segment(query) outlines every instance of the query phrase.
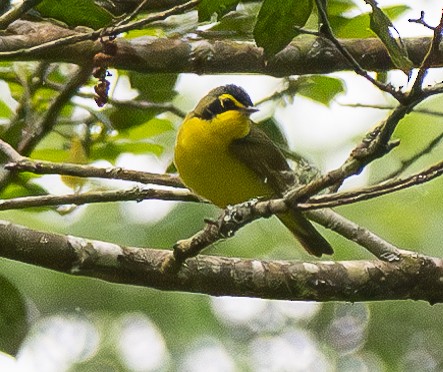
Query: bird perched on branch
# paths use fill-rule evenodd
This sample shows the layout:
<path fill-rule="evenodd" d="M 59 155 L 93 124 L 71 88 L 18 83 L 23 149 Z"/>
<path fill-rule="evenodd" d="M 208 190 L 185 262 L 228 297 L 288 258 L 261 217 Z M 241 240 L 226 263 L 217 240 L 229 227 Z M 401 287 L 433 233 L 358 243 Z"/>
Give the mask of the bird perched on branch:
<path fill-rule="evenodd" d="M 250 115 L 256 111 L 248 94 L 241 87 L 231 84 L 216 88 L 210 91 L 185 118 L 179 130 L 175 146 L 174 162 L 185 185 L 199 195 L 209 200 L 221 208 L 247 201 L 252 198 L 261 197 L 269 198 L 283 195 L 291 185 L 288 180 L 291 169 L 281 151 L 259 127 L 250 119 Z M 277 216 L 299 241 L 306 251 L 315 256 L 334 253 L 330 245 L 304 216 L 300 210 L 290 210 Z"/>

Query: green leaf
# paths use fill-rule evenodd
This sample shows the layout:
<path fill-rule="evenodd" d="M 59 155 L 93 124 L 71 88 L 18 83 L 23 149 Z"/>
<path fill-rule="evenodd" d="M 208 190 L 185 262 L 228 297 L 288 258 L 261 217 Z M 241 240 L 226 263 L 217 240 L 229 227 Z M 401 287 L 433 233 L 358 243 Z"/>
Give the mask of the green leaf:
<path fill-rule="evenodd" d="M 301 27 L 305 25 L 312 12 L 313 4 L 312 0 L 264 0 L 263 4 L 259 12 L 254 30 L 254 36 L 257 46 L 264 48 L 265 54 L 269 57 L 274 55 L 286 47 L 289 43 L 298 33 L 294 27 Z"/>
<path fill-rule="evenodd" d="M 217 14 L 218 18 L 219 18 L 231 11 L 236 9 L 236 8 L 240 0 L 202 0 L 198 7 L 198 17 L 200 22 L 209 21 L 214 13 Z"/>
<path fill-rule="evenodd" d="M 390 18 L 388 19 L 394 20 L 396 19 L 402 15 L 407 11 L 410 10 L 410 7 L 405 5 L 397 5 L 399 6 L 383 7 L 382 9 L 385 14 Z"/>
<path fill-rule="evenodd" d="M 4 13 L 10 8 L 11 4 L 11 0 L 2 0 L 4 1 L 0 2 L 0 14 L 2 14 Z"/>
<path fill-rule="evenodd" d="M 328 10 L 328 17 L 334 16 L 336 15 L 340 15 L 355 8 L 356 7 L 354 2 L 350 0 L 336 0 L 332 1 L 329 1 L 327 10 Z"/>
<path fill-rule="evenodd" d="M 131 128 L 127 131 L 119 134 L 116 138 L 127 138 L 136 141 L 144 139 L 155 136 L 174 129 L 174 127 L 170 121 L 163 119 L 154 118 L 141 125 Z"/>
<path fill-rule="evenodd" d="M 134 72 L 129 72 L 128 75 L 132 88 L 139 91 L 138 99 L 156 103 L 169 102 L 176 96 L 175 87 L 178 74 L 155 74 L 151 75 Z M 120 131 L 146 123 L 156 115 L 166 111 L 164 108 L 141 108 L 131 107 L 122 103 L 115 102 L 110 112 L 109 117 L 112 127 Z"/>
<path fill-rule="evenodd" d="M 254 26 L 256 22 L 259 7 L 259 3 L 251 3 L 241 8 L 243 9 L 233 12 L 231 12 L 222 18 L 219 22 L 215 23 L 212 27 L 202 32 L 202 35 L 206 38 L 210 38 L 213 36 L 218 38 L 222 37 L 228 39 L 233 39 L 237 40 L 242 38 L 244 39 L 248 39 L 252 38 Z"/>
<path fill-rule="evenodd" d="M 290 83 L 292 84 L 296 84 L 295 88 L 296 93 L 311 99 L 324 105 L 329 106 L 332 100 L 339 94 L 344 92 L 345 90 L 344 82 L 340 79 L 321 75 L 312 75 L 310 76 L 303 76 Z"/>
<path fill-rule="evenodd" d="M 149 154 L 160 155 L 163 151 L 163 146 L 156 144 L 144 141 L 137 142 L 123 141 L 114 141 L 112 142 L 102 143 L 93 146 L 90 156 L 91 159 L 102 159 L 107 160 L 114 163 L 116 159 L 119 155 L 123 153 L 144 154 Z"/>
<path fill-rule="evenodd" d="M 140 94 L 138 98 L 154 102 L 169 102 L 176 96 L 175 87 L 178 76 L 177 74 L 144 74 L 131 71 L 128 75 L 131 85 L 131 87 L 138 90 Z"/>
<path fill-rule="evenodd" d="M 63 22 L 72 27 L 80 25 L 89 27 L 96 29 L 109 25 L 113 19 L 112 15 L 102 7 L 98 5 L 92 0 L 44 0 L 34 9 L 38 10 L 43 17 L 53 18 L 59 21 Z"/>
<path fill-rule="evenodd" d="M 398 31 L 383 11 L 377 6 L 377 2 L 373 0 L 365 0 L 372 8 L 372 12 L 370 18 L 370 27 L 384 44 L 395 66 L 407 74 L 413 67 L 413 63 L 408 57 L 407 50 L 400 37 Z M 398 39 L 393 36 L 393 32 L 397 35 Z"/>
<path fill-rule="evenodd" d="M 370 38 L 374 36 L 372 31 L 370 29 L 370 13 L 364 13 L 351 18 L 344 17 L 340 15 L 330 15 L 329 18 L 336 37 L 343 38 Z M 383 8 L 383 12 L 392 20 L 396 19 L 410 9 L 408 6 L 402 5 L 394 6 Z"/>
<path fill-rule="evenodd" d="M 51 131 L 44 139 L 42 139 L 38 145 L 31 154 L 32 158 L 40 160 L 44 160 L 56 162 L 61 162 L 66 161 L 68 155 L 67 146 L 67 142 L 66 138 L 55 131 Z"/>
<path fill-rule="evenodd" d="M 132 71 L 128 73 L 129 80 L 131 83 L 131 87 L 138 90 L 140 94 L 138 98 L 154 102 L 170 102 L 177 94 L 174 89 L 178 76 L 177 74 L 143 74 Z"/>
<path fill-rule="evenodd" d="M 159 28 L 152 27 L 152 28 L 147 27 L 147 28 L 131 30 L 127 32 L 124 36 L 124 38 L 128 40 L 143 37 L 149 36 L 150 37 L 162 38 L 167 37 L 167 33 L 163 29 Z"/>
<path fill-rule="evenodd" d="M 13 112 L 11 109 L 4 101 L 0 100 L 0 118 L 11 118 L 13 114 Z"/>
<path fill-rule="evenodd" d="M 137 108 L 126 106 L 122 104 L 116 107 L 112 108 L 111 112 L 109 116 L 110 121 L 113 128 L 119 131 L 124 131 L 130 128 L 135 127 L 147 122 L 153 118 L 157 114 L 163 111 L 159 109 L 145 109 Z"/>
<path fill-rule="evenodd" d="M 16 101 L 20 101 L 20 100 L 23 96 L 24 89 L 22 85 L 18 83 L 14 82 L 10 82 L 8 83 L 11 94 L 11 95 Z"/>
<path fill-rule="evenodd" d="M 288 145 L 287 140 L 282 132 L 280 127 L 274 118 L 275 117 L 270 117 L 263 121 L 258 124 L 261 129 L 266 133 L 271 140 L 281 148 L 287 149 Z"/>
<path fill-rule="evenodd" d="M 4 351 L 11 354 L 15 354 L 17 351 L 26 333 L 27 327 L 27 314 L 25 301 L 22 295 L 14 285 L 4 277 L 0 275 L 0 291 L 1 295 L 0 308 L 0 350 Z"/>
<path fill-rule="evenodd" d="M 64 162 L 66 161 L 68 156 L 68 152 L 64 149 L 48 148 L 38 148 L 32 152 L 32 158 L 40 160 L 42 160 L 54 162 Z"/>

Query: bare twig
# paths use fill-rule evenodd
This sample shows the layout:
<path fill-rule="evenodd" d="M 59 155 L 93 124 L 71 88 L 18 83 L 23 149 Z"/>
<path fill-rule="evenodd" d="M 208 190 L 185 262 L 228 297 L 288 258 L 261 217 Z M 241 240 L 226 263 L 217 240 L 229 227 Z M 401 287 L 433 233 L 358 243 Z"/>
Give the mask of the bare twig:
<path fill-rule="evenodd" d="M 435 27 L 430 25 L 424 20 L 425 14 L 425 12 L 423 11 L 420 12 L 420 17 L 416 19 L 408 19 L 408 22 L 421 24 L 422 25 L 427 28 L 434 31 L 435 29 Z"/>
<path fill-rule="evenodd" d="M 112 99 L 108 99 L 108 103 L 109 103 L 116 107 L 122 106 L 135 108 L 142 109 L 157 109 L 171 112 L 172 113 L 181 118 L 184 118 L 186 115 L 186 113 L 182 111 L 175 106 L 171 103 L 167 103 L 153 102 L 142 100 L 129 100 L 125 101 Z"/>
<path fill-rule="evenodd" d="M 323 209 L 319 210 L 312 210 L 305 213 L 310 219 L 335 232 L 349 240 L 354 242 L 365 249 L 379 259 L 384 261 L 393 262 L 401 260 L 402 258 L 409 257 L 414 254 L 408 251 L 401 249 L 399 249 L 395 246 L 366 228 L 359 225 L 354 222 L 349 220 L 330 209 Z"/>
<path fill-rule="evenodd" d="M 168 111 L 181 118 L 185 117 L 187 114 L 169 102 L 155 102 L 135 99 L 133 100 L 121 100 L 110 98 L 108 98 L 108 103 L 112 104 L 112 105 L 117 107 L 122 106 L 127 107 L 131 107 L 144 110 L 155 109 L 161 110 Z M 63 90 L 63 85 L 52 81 L 46 80 L 44 85 L 55 90 Z M 76 96 L 85 98 L 89 98 L 94 99 L 95 95 L 92 93 L 81 92 L 77 92 Z"/>
<path fill-rule="evenodd" d="M 21 158 L 5 165 L 5 169 L 22 172 L 26 171 L 37 174 L 49 174 L 66 175 L 80 177 L 114 179 L 144 183 L 145 184 L 154 184 L 182 188 L 184 187 L 179 177 L 171 175 L 137 171 L 125 169 L 118 167 L 99 168 L 87 165 L 83 165 L 70 163 L 57 163 L 42 161 L 36 161 L 26 158 Z"/>
<path fill-rule="evenodd" d="M 408 178 L 390 180 L 379 184 L 351 191 L 315 196 L 310 197 L 306 202 L 297 204 L 297 207 L 302 210 L 306 210 L 324 208 L 330 208 L 353 203 L 374 198 L 428 182 L 442 175 L 443 173 L 443 162 L 441 162 L 425 170 L 407 177 Z"/>
<path fill-rule="evenodd" d="M 131 21 L 142 11 L 144 6 L 150 1 L 148 0 L 143 0 L 131 13 L 118 22 L 115 26 L 116 27 L 126 24 Z"/>
<path fill-rule="evenodd" d="M 122 106 L 127 107 L 131 107 L 141 109 L 157 109 L 171 112 L 177 116 L 182 118 L 187 114 L 169 102 L 154 102 L 143 100 L 119 100 L 110 98 L 106 101 L 116 107 Z M 47 80 L 45 83 L 46 86 L 55 90 L 61 90 L 64 85 L 56 83 Z M 75 96 L 94 99 L 95 94 L 91 93 L 81 92 L 77 92 Z"/>
<path fill-rule="evenodd" d="M 413 155 L 407 159 L 401 161 L 401 166 L 396 170 L 384 177 L 385 180 L 388 180 L 398 176 L 423 156 L 432 152 L 436 146 L 440 144 L 443 139 L 443 133 L 435 138 L 425 147 L 420 151 Z"/>
<path fill-rule="evenodd" d="M 351 65 L 356 73 L 371 82 L 375 86 L 384 92 L 388 93 L 395 98 L 398 102 L 403 102 L 406 96 L 400 91 L 395 89 L 392 85 L 388 84 L 383 84 L 382 82 L 378 81 L 368 74 L 368 72 L 363 69 L 357 61 L 352 55 L 340 42 L 335 36 L 332 30 L 324 5 L 321 0 L 315 0 L 319 14 L 320 19 L 322 24 L 321 31 L 323 36 L 324 36 L 333 43 L 343 56 Z"/>
<path fill-rule="evenodd" d="M 6 142 L 2 140 L 0 140 L 0 151 L 7 156 L 7 159 L 13 162 L 18 162 L 22 161 L 24 157 L 19 154 L 13 147 Z"/>
<path fill-rule="evenodd" d="M 440 21 L 437 27 L 434 28 L 434 35 L 429 50 L 422 63 L 419 69 L 415 80 L 408 97 L 410 100 L 414 100 L 422 91 L 423 82 L 428 70 L 432 65 L 435 59 L 437 59 L 440 53 L 440 44 L 442 40 L 443 36 L 443 12 Z"/>
<path fill-rule="evenodd" d="M 391 110 L 395 109 L 395 106 L 391 105 L 382 105 L 372 104 L 352 103 L 340 103 L 338 104 L 345 107 L 358 108 L 366 108 L 382 110 Z M 413 113 L 423 114 L 432 116 L 441 117 L 443 116 L 443 111 L 436 111 L 431 109 L 423 108 L 418 108 L 413 110 Z"/>
<path fill-rule="evenodd" d="M 20 209 L 66 205 L 71 204 L 78 206 L 87 204 L 126 201 L 136 201 L 138 202 L 151 199 L 169 201 L 186 201 L 201 202 L 202 200 L 187 190 L 164 190 L 148 188 L 135 187 L 128 189 L 105 191 L 92 191 L 88 192 L 62 195 L 45 195 L 21 197 L 9 199 L 4 199 L 0 200 L 0 211 L 15 209 Z"/>

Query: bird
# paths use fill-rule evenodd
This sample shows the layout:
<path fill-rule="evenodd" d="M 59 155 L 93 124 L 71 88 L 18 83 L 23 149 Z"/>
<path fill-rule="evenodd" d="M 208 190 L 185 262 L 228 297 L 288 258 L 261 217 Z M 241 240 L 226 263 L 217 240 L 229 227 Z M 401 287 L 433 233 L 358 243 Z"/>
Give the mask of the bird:
<path fill-rule="evenodd" d="M 178 130 L 174 151 L 174 162 L 179 175 L 185 186 L 198 195 L 210 201 L 218 207 L 223 208 L 257 198 L 281 197 L 293 185 L 294 177 L 291 184 L 288 176 L 292 171 L 285 157 L 279 148 L 256 123 L 251 120 L 250 115 L 258 110 L 254 106 L 248 93 L 242 88 L 233 84 L 227 84 L 213 89 L 199 101 L 195 108 L 187 114 Z M 332 254 L 333 250 L 331 246 L 306 217 L 298 209 L 293 209 L 276 215 L 280 220 L 293 234 L 307 252 L 320 258 L 323 254 Z"/>

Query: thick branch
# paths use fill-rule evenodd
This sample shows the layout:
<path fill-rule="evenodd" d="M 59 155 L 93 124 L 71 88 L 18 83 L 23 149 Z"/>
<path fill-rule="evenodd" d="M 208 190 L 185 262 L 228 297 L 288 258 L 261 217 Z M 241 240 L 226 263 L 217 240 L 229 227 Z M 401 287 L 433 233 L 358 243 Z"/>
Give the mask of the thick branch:
<path fill-rule="evenodd" d="M 75 275 L 94 277 L 113 282 L 150 287 L 160 289 L 201 293 L 219 296 L 223 295 L 311 301 L 364 301 L 410 299 L 427 301 L 432 303 L 443 302 L 443 259 L 418 256 L 411 256 L 398 262 L 390 263 L 376 260 L 372 261 L 319 262 L 243 260 L 236 258 L 201 256 L 187 260 L 178 273 L 165 272 L 161 270 L 162 263 L 172 255 L 170 251 L 124 247 L 107 242 L 88 240 L 76 237 L 36 231 L 0 220 L 0 256 L 11 259 Z"/>
<path fill-rule="evenodd" d="M 249 43 L 229 41 L 200 40 L 144 38 L 128 40 L 120 38 L 114 40 L 116 47 L 116 54 L 102 61 L 106 66 L 149 73 L 184 72 L 203 74 L 228 73 L 255 73 L 280 76 L 314 73 L 326 73 L 343 70 L 352 70 L 353 68 L 331 42 L 323 38 L 305 37 L 297 38 L 286 48 L 267 62 L 262 50 Z M 77 31 L 65 29 L 49 23 L 33 23 L 25 21 L 15 21 L 8 29 L 8 34 L 0 35 L 0 60 L 40 60 L 76 63 L 80 64 L 91 60 L 94 55 L 102 50 L 101 41 L 84 41 L 66 45 L 54 43 L 54 47 L 40 50 L 36 47 L 46 42 L 62 38 L 70 38 L 75 41 L 87 37 Z M 363 69 L 371 71 L 383 71 L 395 68 L 383 44 L 377 39 L 347 39 L 339 41 Z M 431 44 L 431 38 L 412 38 L 404 40 L 409 57 L 418 68 Z M 432 60 L 432 67 L 443 67 L 443 50 Z"/>

